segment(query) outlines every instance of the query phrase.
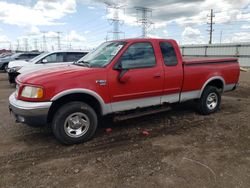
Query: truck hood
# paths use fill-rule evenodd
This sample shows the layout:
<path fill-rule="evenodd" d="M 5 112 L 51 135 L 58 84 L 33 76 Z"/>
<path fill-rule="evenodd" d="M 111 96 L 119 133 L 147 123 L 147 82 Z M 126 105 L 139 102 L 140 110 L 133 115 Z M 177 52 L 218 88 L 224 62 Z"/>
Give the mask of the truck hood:
<path fill-rule="evenodd" d="M 20 74 L 17 78 L 17 82 L 19 82 L 25 84 L 39 85 L 43 86 L 50 82 L 63 83 L 63 80 L 75 79 L 77 77 L 81 77 L 84 75 L 91 74 L 91 73 L 103 70 L 103 68 L 91 68 L 74 65 L 63 65 L 61 66 L 57 66 L 52 68 L 48 68 L 31 72 L 26 72 L 22 74 Z"/>
<path fill-rule="evenodd" d="M 16 60 L 14 61 L 10 61 L 8 65 L 8 68 L 18 67 L 21 66 L 21 67 L 26 65 L 30 63 L 29 62 L 24 60 Z"/>

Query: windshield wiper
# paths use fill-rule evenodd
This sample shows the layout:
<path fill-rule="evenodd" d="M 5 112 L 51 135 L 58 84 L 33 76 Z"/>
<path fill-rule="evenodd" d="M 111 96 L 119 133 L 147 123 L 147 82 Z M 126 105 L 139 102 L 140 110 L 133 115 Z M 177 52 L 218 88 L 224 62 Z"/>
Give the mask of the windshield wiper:
<path fill-rule="evenodd" d="M 83 66 L 86 67 L 91 67 L 90 63 L 82 60 L 83 61 L 77 61 L 72 64 Z"/>

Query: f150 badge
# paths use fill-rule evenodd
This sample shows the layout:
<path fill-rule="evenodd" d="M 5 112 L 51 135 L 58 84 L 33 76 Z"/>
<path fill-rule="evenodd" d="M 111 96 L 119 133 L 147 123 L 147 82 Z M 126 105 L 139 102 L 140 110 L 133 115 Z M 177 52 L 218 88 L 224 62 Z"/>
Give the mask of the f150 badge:
<path fill-rule="evenodd" d="M 96 80 L 96 83 L 100 85 L 101 86 L 105 86 L 107 82 L 106 80 Z"/>

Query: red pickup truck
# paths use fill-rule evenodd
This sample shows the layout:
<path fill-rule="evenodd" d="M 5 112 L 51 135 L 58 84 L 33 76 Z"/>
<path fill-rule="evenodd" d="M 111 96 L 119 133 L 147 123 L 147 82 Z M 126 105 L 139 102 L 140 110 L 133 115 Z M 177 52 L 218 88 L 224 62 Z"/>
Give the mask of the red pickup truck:
<path fill-rule="evenodd" d="M 147 114 L 147 112 L 160 110 L 174 103 L 178 103 L 190 100 L 195 100 L 201 113 L 206 115 L 218 111 L 221 101 L 221 93 L 233 90 L 237 87 L 240 72 L 237 59 L 233 58 L 183 58 L 177 44 L 174 40 L 156 39 L 128 39 L 122 40 L 106 42 L 102 44 L 94 51 L 90 53 L 72 65 L 60 66 L 52 69 L 42 70 L 28 74 L 22 74 L 16 78 L 17 86 L 16 92 L 9 97 L 10 110 L 14 115 L 17 121 L 34 126 L 49 124 L 52 128 L 54 134 L 59 141 L 65 144 L 73 144 L 83 142 L 89 140 L 94 134 L 100 121 L 101 117 L 110 114 L 120 117 L 136 113 Z"/>

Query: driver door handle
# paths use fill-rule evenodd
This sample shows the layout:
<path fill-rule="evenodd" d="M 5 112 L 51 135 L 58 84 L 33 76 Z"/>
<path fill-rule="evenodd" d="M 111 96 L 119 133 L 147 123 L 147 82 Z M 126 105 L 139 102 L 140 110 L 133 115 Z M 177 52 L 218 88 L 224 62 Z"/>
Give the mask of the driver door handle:
<path fill-rule="evenodd" d="M 161 73 L 155 73 L 157 74 L 153 74 L 155 75 L 152 77 L 157 78 L 161 77 Z"/>

